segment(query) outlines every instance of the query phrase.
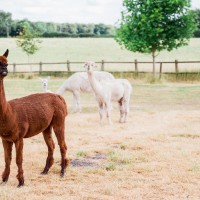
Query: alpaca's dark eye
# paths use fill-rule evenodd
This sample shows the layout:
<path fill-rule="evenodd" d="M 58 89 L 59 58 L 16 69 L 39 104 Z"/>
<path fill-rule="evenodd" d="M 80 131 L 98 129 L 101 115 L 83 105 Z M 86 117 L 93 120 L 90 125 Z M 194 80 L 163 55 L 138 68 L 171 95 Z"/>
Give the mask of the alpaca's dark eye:
<path fill-rule="evenodd" d="M 7 67 L 9 65 L 6 63 L 0 62 L 0 66 Z"/>

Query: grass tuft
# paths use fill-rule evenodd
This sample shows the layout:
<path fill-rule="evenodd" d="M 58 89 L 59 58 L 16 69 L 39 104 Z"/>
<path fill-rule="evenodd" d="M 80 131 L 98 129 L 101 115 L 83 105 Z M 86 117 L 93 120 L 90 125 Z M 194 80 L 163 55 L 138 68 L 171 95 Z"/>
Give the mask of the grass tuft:
<path fill-rule="evenodd" d="M 194 172 L 200 172 L 200 165 L 196 163 L 196 164 L 193 165 L 191 169 L 189 169 L 189 171 Z"/>
<path fill-rule="evenodd" d="M 123 152 L 123 153 L 119 151 L 110 151 L 108 155 L 108 160 L 115 163 L 122 164 L 128 164 L 132 163 L 134 159 L 133 158 L 133 157 L 128 155 Z"/>
<path fill-rule="evenodd" d="M 79 151 L 75 154 L 79 157 L 86 157 L 87 156 L 87 152 L 83 151 Z"/>
<path fill-rule="evenodd" d="M 105 166 L 105 169 L 108 171 L 114 171 L 116 168 L 116 163 L 112 162 L 111 162 L 109 163 Z"/>

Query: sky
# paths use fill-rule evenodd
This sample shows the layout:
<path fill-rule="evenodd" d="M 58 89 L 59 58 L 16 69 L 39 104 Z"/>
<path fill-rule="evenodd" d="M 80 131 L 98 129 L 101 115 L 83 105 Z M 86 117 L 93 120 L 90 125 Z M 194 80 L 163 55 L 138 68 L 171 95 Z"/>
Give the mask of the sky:
<path fill-rule="evenodd" d="M 57 22 L 60 23 L 101 23 L 113 25 L 120 19 L 121 15 L 120 13 L 122 9 L 122 0 L 0 0 L 0 10 L 12 13 L 12 19 L 28 19 L 31 21 Z M 200 0 L 192 0 L 192 8 L 200 8 Z"/>

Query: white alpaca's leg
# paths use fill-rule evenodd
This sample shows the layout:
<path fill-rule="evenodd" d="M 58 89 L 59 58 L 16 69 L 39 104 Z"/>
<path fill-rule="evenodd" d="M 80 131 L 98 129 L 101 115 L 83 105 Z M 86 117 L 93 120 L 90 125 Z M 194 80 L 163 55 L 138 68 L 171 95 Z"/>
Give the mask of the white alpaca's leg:
<path fill-rule="evenodd" d="M 106 112 L 108 123 L 110 126 L 112 123 L 112 122 L 110 118 L 110 113 L 112 105 L 109 103 L 108 102 L 105 106 Z"/>
<path fill-rule="evenodd" d="M 122 123 L 123 122 L 124 114 L 124 108 L 125 110 L 124 105 L 124 99 L 122 98 L 118 101 L 120 113 L 120 117 L 119 122 Z"/>
<path fill-rule="evenodd" d="M 73 94 L 73 107 L 72 111 L 73 113 L 77 112 L 81 112 L 80 101 L 80 95 L 78 91 L 74 91 Z"/>
<path fill-rule="evenodd" d="M 77 111 L 80 112 L 82 111 L 80 103 L 80 94 L 78 90 L 76 93 L 77 107 Z"/>
<path fill-rule="evenodd" d="M 127 117 L 130 109 L 129 108 L 129 101 L 126 101 L 124 104 L 124 112 L 125 110 L 124 117 L 124 123 L 127 122 Z"/>
<path fill-rule="evenodd" d="M 120 116 L 119 122 L 122 123 L 123 117 L 123 109 L 121 105 L 119 103 Z"/>
<path fill-rule="evenodd" d="M 77 108 L 77 100 L 75 95 L 74 94 L 73 92 L 73 103 L 72 101 L 73 105 L 72 111 L 73 113 L 76 112 Z"/>
<path fill-rule="evenodd" d="M 99 104 L 99 111 L 100 121 L 100 125 L 104 124 L 102 123 L 104 111 L 104 107 L 103 104 Z"/>

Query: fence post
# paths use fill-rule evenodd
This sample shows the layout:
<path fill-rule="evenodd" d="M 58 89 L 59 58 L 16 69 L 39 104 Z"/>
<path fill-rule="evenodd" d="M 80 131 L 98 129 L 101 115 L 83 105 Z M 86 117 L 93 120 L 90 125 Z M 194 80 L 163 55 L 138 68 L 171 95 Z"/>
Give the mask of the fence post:
<path fill-rule="evenodd" d="M 135 72 L 138 73 L 138 62 L 136 58 L 134 64 L 135 62 Z"/>
<path fill-rule="evenodd" d="M 175 60 L 175 72 L 178 73 L 179 73 L 178 64 L 178 60 Z"/>
<path fill-rule="evenodd" d="M 16 65 L 17 64 L 13 63 L 13 72 L 15 75 L 16 71 Z"/>
<path fill-rule="evenodd" d="M 42 62 L 40 62 L 39 65 L 39 73 L 43 72 L 42 71 Z"/>
<path fill-rule="evenodd" d="M 70 62 L 71 61 L 67 60 L 67 68 L 68 72 L 72 71 L 70 69 Z"/>
<path fill-rule="evenodd" d="M 178 60 L 175 60 L 175 68 L 176 76 L 176 80 L 178 77 L 179 70 L 178 67 Z"/>
<path fill-rule="evenodd" d="M 102 60 L 101 65 L 101 71 L 104 71 L 104 62 L 105 64 L 104 60 Z"/>
<path fill-rule="evenodd" d="M 160 62 L 160 79 L 162 76 L 162 64 L 164 63 Z"/>

